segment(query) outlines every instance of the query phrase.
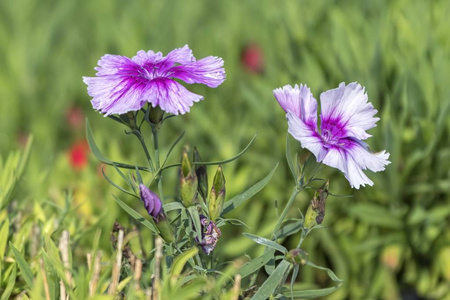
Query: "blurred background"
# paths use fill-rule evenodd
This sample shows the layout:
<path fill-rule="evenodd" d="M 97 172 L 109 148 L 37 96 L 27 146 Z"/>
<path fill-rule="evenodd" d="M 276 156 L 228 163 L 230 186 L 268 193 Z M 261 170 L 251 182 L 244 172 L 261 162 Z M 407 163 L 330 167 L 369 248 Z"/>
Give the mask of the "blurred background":
<path fill-rule="evenodd" d="M 107 254 L 112 252 L 109 234 L 116 218 L 126 227 L 133 223 L 115 202 L 111 193 L 120 194 L 101 176 L 101 165 L 90 152 L 85 140 L 85 118 L 89 119 L 99 147 L 108 158 L 132 164 L 143 160 L 143 154 L 137 139 L 123 133 L 123 127 L 93 110 L 81 76 L 94 76 L 98 59 L 106 53 L 132 57 L 140 49 L 167 52 L 188 44 L 197 59 L 210 55 L 224 58 L 227 80 L 219 87 L 189 86 L 189 90 L 205 96 L 205 100 L 195 104 L 190 113 L 167 121 L 161 133 L 161 146 L 166 151 L 173 140 L 184 130 L 183 146 L 197 147 L 204 160 L 221 160 L 236 155 L 257 132 L 256 141 L 242 158 L 224 167 L 228 198 L 238 194 L 265 176 L 279 162 L 276 173 L 265 189 L 228 217 L 244 220 L 249 228 L 228 225 L 224 230 L 216 254 L 230 260 L 245 254 L 259 255 L 264 249 L 240 234 L 244 231 L 268 237 L 276 221 L 276 209 L 286 202 L 294 184 L 285 160 L 286 123 L 284 113 L 273 96 L 272 90 L 286 84 L 307 83 L 318 100 L 322 91 L 337 87 L 340 82 L 357 82 L 364 86 L 381 119 L 369 133 L 374 135 L 368 142 L 375 151 L 388 150 L 391 163 L 383 173 L 367 173 L 376 185 L 352 191 L 340 171 L 325 166 L 319 175 L 330 180 L 330 193 L 354 197 L 328 197 L 324 230 L 316 230 L 305 240 L 304 247 L 313 263 L 331 268 L 346 283 L 326 299 L 441 299 L 450 294 L 450 136 L 450 2 L 446 0 L 423 1 L 397 0 L 361 1 L 352 0 L 286 1 L 127 1 L 121 0 L 67 1 L 2 0 L 0 5 L 0 171 L 2 188 L 15 185 L 15 195 L 9 203 L 2 203 L 2 214 L 20 223 L 27 251 L 33 252 L 32 236 L 49 233 L 59 236 L 61 229 L 70 229 L 75 260 L 82 261 L 92 245 L 92 238 L 98 229 L 102 230 L 99 245 Z M 326 274 L 304 267 L 299 274 L 299 287 L 328 287 L 330 283 Z M 19 180 L 22 165 L 16 151 L 23 151 L 31 134 L 33 138 L 29 160 Z M 300 195 L 295 206 L 305 212 L 313 193 L 309 191 Z M 174 195 L 176 173 L 173 169 L 165 187 L 167 195 Z M 120 184 L 120 178 L 113 168 L 105 167 L 105 172 Z M 307 153 L 292 139 L 292 146 L 303 158 Z M 288 247 L 296 247 L 298 236 L 283 242 Z M 182 155 L 179 146 L 171 160 L 176 163 Z M 138 209 L 141 204 L 128 198 L 128 204 Z M 208 168 L 211 180 L 215 171 Z M 298 217 L 294 210 L 289 217 Z"/>

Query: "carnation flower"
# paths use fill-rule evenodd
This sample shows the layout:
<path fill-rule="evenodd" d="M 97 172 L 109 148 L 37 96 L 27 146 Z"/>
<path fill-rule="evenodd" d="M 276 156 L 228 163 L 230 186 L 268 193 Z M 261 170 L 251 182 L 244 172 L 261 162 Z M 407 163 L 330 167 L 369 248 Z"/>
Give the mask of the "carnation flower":
<path fill-rule="evenodd" d="M 363 141 L 371 136 L 365 131 L 374 127 L 379 119 L 374 117 L 377 112 L 370 103 L 363 87 L 357 83 L 351 83 L 347 85 L 341 83 L 338 88 L 329 90 L 320 95 L 321 105 L 320 132 L 317 125 L 317 102 L 307 85 L 297 85 L 293 88 L 289 85 L 274 90 L 275 97 L 286 112 L 289 127 L 288 131 L 296 140 L 300 141 L 302 147 L 311 151 L 316 157 L 318 161 L 342 171 L 352 187 L 358 189 L 366 184 L 373 185 L 372 181 L 362 171 L 368 169 L 374 172 L 383 171 L 388 163 L 389 154 L 384 151 L 376 153 L 371 152 L 368 145 Z"/>
<path fill-rule="evenodd" d="M 163 111 L 177 115 L 188 112 L 193 103 L 202 100 L 203 96 L 192 93 L 174 79 L 179 79 L 189 84 L 200 83 L 216 89 L 225 79 L 225 72 L 222 59 L 217 57 L 209 56 L 197 61 L 186 44 L 184 47 L 173 50 L 164 57 L 161 52 L 155 53 L 151 51 L 146 52 L 141 50 L 133 58 L 117 55 L 104 55 L 98 62 L 96 77 L 83 77 L 83 81 L 88 85 L 88 94 L 93 98 L 91 102 L 94 108 L 107 116 L 111 114 L 123 114 L 130 111 L 136 111 L 140 109 L 148 102 L 154 107 L 159 106 Z"/>

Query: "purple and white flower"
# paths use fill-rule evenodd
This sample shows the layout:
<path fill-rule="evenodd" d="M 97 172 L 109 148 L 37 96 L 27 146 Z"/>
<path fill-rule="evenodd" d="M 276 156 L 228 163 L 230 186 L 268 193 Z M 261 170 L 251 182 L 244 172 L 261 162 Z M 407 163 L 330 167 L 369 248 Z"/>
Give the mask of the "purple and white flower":
<path fill-rule="evenodd" d="M 311 151 L 316 157 L 318 161 L 342 171 L 352 187 L 358 189 L 366 184 L 373 185 L 372 181 L 362 171 L 368 169 L 374 172 L 383 171 L 388 163 L 389 154 L 384 151 L 376 153 L 371 152 L 368 145 L 362 141 L 372 136 L 365 131 L 374 127 L 379 119 L 373 116 L 378 112 L 369 101 L 363 87 L 357 83 L 351 83 L 347 85 L 341 83 L 338 88 L 328 90 L 320 95 L 321 104 L 320 125 L 320 132 L 317 123 L 317 102 L 308 87 L 302 84 L 293 88 L 289 85 L 274 90 L 274 96 L 285 111 L 288 123 L 288 131 L 296 140 L 300 141 L 302 147 Z"/>
<path fill-rule="evenodd" d="M 123 114 L 129 111 L 136 111 L 140 109 L 148 102 L 154 107 L 159 106 L 163 111 L 177 115 L 188 112 L 193 103 L 202 100 L 203 96 L 192 93 L 174 79 L 181 80 L 189 84 L 200 83 L 216 89 L 225 79 L 225 72 L 222 59 L 217 57 L 209 56 L 197 61 L 186 44 L 184 47 L 172 50 L 167 56 L 163 56 L 161 52 L 155 53 L 151 51 L 146 52 L 141 50 L 131 59 L 124 56 L 107 54 L 100 59 L 96 68 L 96 77 L 83 77 L 83 81 L 88 85 L 88 94 L 93 98 L 91 102 L 94 108 L 107 116 L 111 114 Z"/>

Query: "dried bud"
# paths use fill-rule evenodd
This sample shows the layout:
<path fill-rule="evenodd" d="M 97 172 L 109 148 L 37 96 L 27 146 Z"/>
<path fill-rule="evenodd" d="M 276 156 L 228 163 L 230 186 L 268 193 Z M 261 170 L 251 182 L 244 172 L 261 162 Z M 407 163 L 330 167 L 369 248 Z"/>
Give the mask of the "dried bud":
<path fill-rule="evenodd" d="M 197 243 L 201 246 L 203 251 L 208 255 L 213 251 L 220 236 L 221 236 L 221 232 L 220 230 L 213 221 L 209 221 L 206 216 L 202 215 L 200 215 L 200 220 L 202 232 L 202 240 L 200 243 L 197 237 L 196 239 Z"/>
<path fill-rule="evenodd" d="M 225 179 L 221 165 L 219 165 L 214 178 L 209 200 L 209 213 L 211 220 L 214 220 L 221 215 L 225 198 L 226 191 L 225 184 Z"/>
<path fill-rule="evenodd" d="M 207 198 L 208 190 L 208 183 L 206 166 L 204 165 L 196 165 L 195 168 L 195 172 L 198 179 L 198 191 L 204 200 Z M 194 148 L 194 156 L 193 161 L 197 163 L 203 161 L 201 158 L 197 148 Z"/>
<path fill-rule="evenodd" d="M 291 249 L 286 255 L 286 260 L 287 260 L 293 264 L 296 265 L 305 265 L 308 259 L 308 255 L 304 250 L 300 249 Z"/>
<path fill-rule="evenodd" d="M 325 216 L 325 207 L 326 201 L 328 194 L 329 181 L 326 181 L 322 187 L 316 190 L 314 197 L 307 211 L 305 218 L 304 227 L 310 228 L 317 224 L 321 224 Z"/>
<path fill-rule="evenodd" d="M 186 149 L 183 153 L 181 164 L 180 189 L 181 200 L 182 200 L 184 206 L 187 207 L 194 205 L 197 195 L 198 180 L 194 169 L 188 157 Z"/>

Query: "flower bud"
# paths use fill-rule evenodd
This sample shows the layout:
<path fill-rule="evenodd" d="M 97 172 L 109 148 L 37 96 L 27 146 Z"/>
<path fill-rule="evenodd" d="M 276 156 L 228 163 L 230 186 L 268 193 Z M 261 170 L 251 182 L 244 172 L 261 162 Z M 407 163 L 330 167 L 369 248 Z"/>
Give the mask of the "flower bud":
<path fill-rule="evenodd" d="M 204 200 L 205 199 L 207 198 L 208 190 L 208 183 L 206 166 L 204 165 L 196 165 L 195 168 L 195 172 L 198 179 L 198 186 L 197 190 Z M 194 148 L 194 156 L 193 161 L 197 163 L 203 161 L 201 158 L 197 148 Z"/>
<path fill-rule="evenodd" d="M 308 259 L 308 255 L 304 250 L 300 249 L 292 249 L 286 254 L 285 258 L 290 262 L 295 265 L 305 265 Z"/>
<path fill-rule="evenodd" d="M 313 200 L 311 200 L 311 204 L 308 208 L 305 218 L 304 225 L 305 228 L 310 228 L 317 224 L 319 225 L 322 223 L 325 216 L 325 205 L 328 194 L 329 181 L 327 180 L 322 187 L 316 190 Z"/>
<path fill-rule="evenodd" d="M 221 215 L 226 192 L 225 185 L 225 179 L 221 165 L 219 165 L 214 178 L 209 200 L 209 213 L 211 220 L 214 220 Z"/>
<path fill-rule="evenodd" d="M 195 170 L 192 165 L 188 158 L 186 149 L 183 153 L 181 164 L 180 189 L 180 195 L 184 206 L 187 207 L 194 205 L 197 195 L 198 180 L 196 175 Z"/>
<path fill-rule="evenodd" d="M 162 204 L 160 198 L 146 186 L 144 184 L 140 184 L 140 197 L 148 213 L 154 220 L 156 225 L 160 232 L 162 237 L 165 241 L 169 243 L 174 241 L 173 232 L 172 228 L 164 213 L 162 208 Z"/>
<path fill-rule="evenodd" d="M 164 111 L 158 106 L 154 107 L 150 107 L 149 105 L 150 112 L 149 110 L 149 121 L 153 124 L 157 125 L 158 124 L 162 121 L 164 115 Z"/>
<path fill-rule="evenodd" d="M 200 215 L 200 220 L 202 232 L 202 241 L 200 242 L 197 237 L 196 239 L 197 243 L 201 246 L 202 250 L 208 255 L 213 251 L 220 236 L 221 236 L 221 232 L 220 230 L 213 221 L 209 221 L 206 216 L 202 215 Z"/>
<path fill-rule="evenodd" d="M 137 129 L 136 121 L 136 117 L 134 113 L 130 111 L 125 114 L 119 115 L 119 117 L 123 124 L 127 125 L 131 130 Z"/>

